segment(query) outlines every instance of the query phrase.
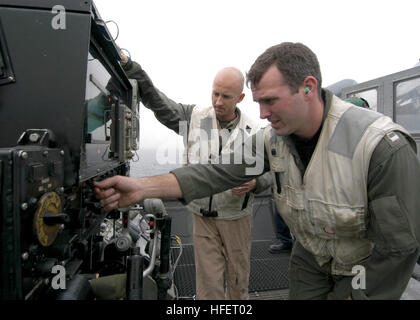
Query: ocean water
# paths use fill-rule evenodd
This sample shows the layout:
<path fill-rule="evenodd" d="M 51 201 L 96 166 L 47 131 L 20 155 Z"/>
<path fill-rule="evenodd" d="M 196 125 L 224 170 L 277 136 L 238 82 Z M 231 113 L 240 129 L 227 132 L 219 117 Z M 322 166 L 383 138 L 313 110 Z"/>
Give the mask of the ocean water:
<path fill-rule="evenodd" d="M 183 165 L 178 161 L 175 163 L 162 163 L 162 161 L 158 161 L 156 151 L 156 149 L 146 148 L 137 151 L 138 158 L 136 155 L 134 161 L 131 161 L 130 166 L 130 176 L 138 178 L 140 177 L 151 176 L 169 173 L 170 171 Z"/>

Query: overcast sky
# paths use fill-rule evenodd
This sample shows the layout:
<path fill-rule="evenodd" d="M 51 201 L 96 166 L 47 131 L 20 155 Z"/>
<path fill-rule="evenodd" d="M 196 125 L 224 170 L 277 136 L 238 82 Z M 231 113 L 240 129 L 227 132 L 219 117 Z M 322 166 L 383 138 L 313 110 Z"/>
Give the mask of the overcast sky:
<path fill-rule="evenodd" d="M 273 0 L 155 0 L 151 1 L 125 0 L 96 0 L 95 3 L 103 20 L 114 20 L 119 27 L 118 45 L 129 50 L 133 59 L 141 64 L 158 88 L 177 102 L 207 106 L 211 105 L 211 87 L 215 73 L 225 66 L 235 66 L 245 73 L 260 54 L 270 46 L 286 41 L 301 42 L 311 48 L 319 57 L 324 87 L 346 78 L 354 79 L 359 83 L 413 67 L 420 60 L 419 22 L 420 0 L 355 0 L 351 1 L 331 0 L 301 0 L 297 1 Z M 179 142 L 174 134 L 155 120 L 153 114 L 142 106 L 141 113 L 141 136 L 140 147 L 150 147 L 162 144 L 172 145 Z M 246 99 L 238 105 L 242 111 L 259 119 L 258 105 L 253 102 L 250 90 L 245 88 Z M 115 26 L 109 22 L 108 27 L 115 37 L 117 33 Z"/>

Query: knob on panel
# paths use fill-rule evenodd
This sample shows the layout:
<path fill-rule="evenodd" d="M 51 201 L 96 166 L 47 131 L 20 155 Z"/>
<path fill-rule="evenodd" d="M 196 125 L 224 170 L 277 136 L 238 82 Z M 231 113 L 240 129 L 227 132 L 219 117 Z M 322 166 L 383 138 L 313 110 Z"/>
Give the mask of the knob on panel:
<path fill-rule="evenodd" d="M 38 203 L 38 207 L 35 214 L 34 219 L 34 231 L 41 245 L 45 246 L 50 246 L 55 240 L 59 231 L 60 224 L 51 225 L 46 223 L 45 222 L 44 218 L 48 218 L 51 219 L 51 216 L 55 214 L 58 215 L 61 211 L 61 200 L 57 193 L 53 192 L 49 192 L 42 196 Z"/>

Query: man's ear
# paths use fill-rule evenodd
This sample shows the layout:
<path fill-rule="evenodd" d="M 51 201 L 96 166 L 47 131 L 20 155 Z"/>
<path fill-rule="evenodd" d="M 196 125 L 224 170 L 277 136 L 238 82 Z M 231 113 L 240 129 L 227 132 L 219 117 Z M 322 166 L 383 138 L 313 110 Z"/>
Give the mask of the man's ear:
<path fill-rule="evenodd" d="M 245 93 L 243 93 L 239 96 L 237 104 L 238 103 L 239 103 L 244 99 L 245 95 Z"/>
<path fill-rule="evenodd" d="M 304 89 L 304 94 L 307 95 L 311 92 L 314 91 L 316 92 L 318 85 L 318 83 L 315 77 L 311 76 L 307 76 L 304 81 L 302 87 L 303 91 Z"/>

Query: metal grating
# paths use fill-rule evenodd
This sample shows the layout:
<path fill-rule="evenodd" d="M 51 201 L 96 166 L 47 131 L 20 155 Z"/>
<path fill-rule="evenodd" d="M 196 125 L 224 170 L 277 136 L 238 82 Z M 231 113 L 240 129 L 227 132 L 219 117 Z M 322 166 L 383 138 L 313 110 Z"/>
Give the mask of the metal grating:
<path fill-rule="evenodd" d="M 279 290 L 273 290 L 261 292 L 250 292 L 249 295 L 249 299 L 252 300 L 288 300 L 289 293 L 289 289 L 283 289 Z"/>
<path fill-rule="evenodd" d="M 174 278 L 174 283 L 177 289 L 177 294 L 179 299 L 192 299 L 195 295 L 195 265 L 179 265 L 176 270 Z"/>
<path fill-rule="evenodd" d="M 288 288 L 288 272 L 289 254 L 270 254 L 267 250 L 272 241 L 253 241 L 251 251 L 251 269 L 249 286 L 250 298 L 260 296 L 262 292 L 284 290 Z M 195 294 L 195 269 L 193 245 L 185 245 L 183 248 L 183 253 L 179 261 L 174 277 L 174 282 L 177 288 L 179 298 L 192 298 Z M 178 253 L 178 250 L 175 250 L 175 257 Z M 270 296 L 270 293 L 265 293 L 265 296 Z"/>

